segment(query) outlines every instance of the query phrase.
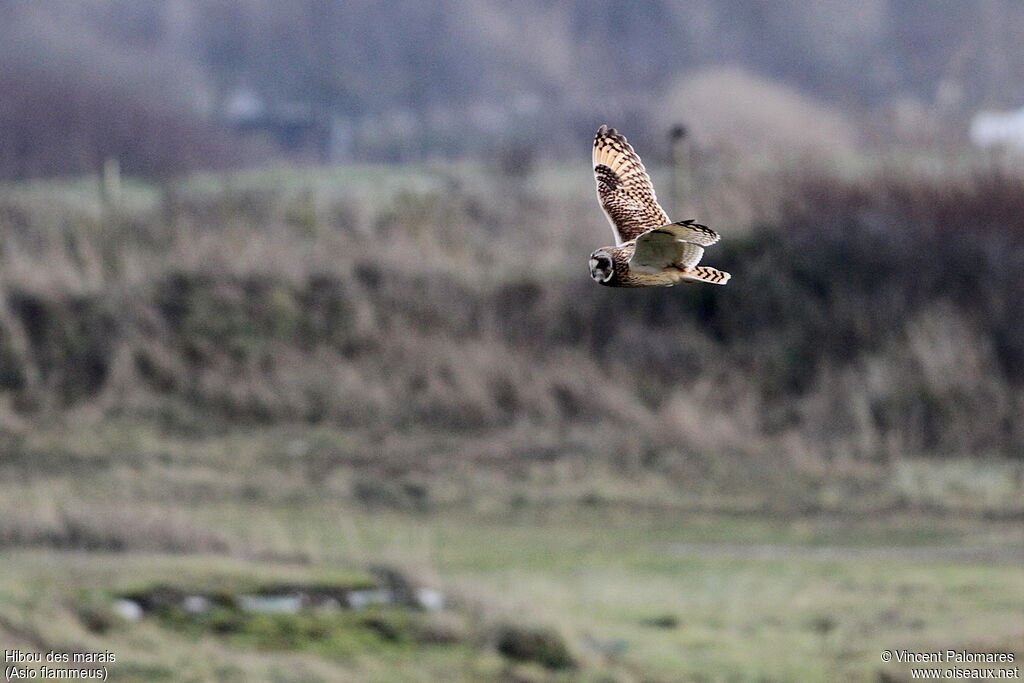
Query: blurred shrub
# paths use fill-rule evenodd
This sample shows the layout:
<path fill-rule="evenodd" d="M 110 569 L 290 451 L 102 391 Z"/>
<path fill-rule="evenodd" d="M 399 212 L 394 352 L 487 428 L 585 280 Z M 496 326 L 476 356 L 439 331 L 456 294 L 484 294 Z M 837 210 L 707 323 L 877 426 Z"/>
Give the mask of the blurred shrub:
<path fill-rule="evenodd" d="M 365 506 L 376 509 L 394 509 L 424 512 L 430 509 L 429 488 L 425 484 L 397 481 L 370 476 L 357 479 L 353 484 L 352 491 L 353 497 Z"/>
<path fill-rule="evenodd" d="M 119 244 L 122 267 L 98 282 L 77 271 L 44 219 L 50 208 L 12 198 L 0 214 L 0 235 L 12 235 L 0 292 L 0 391 L 26 416 L 92 404 L 109 413 L 164 420 L 169 426 L 270 422 L 332 423 L 346 427 L 419 435 L 419 446 L 393 446 L 410 463 L 424 463 L 423 452 L 451 453 L 451 444 L 431 434 L 479 435 L 507 429 L 514 437 L 467 448 L 482 458 L 527 461 L 573 453 L 602 454 L 626 466 L 678 468 L 677 452 L 760 454 L 777 442 L 819 457 L 878 459 L 925 454 L 1022 456 L 1024 447 L 1024 311 L 1024 177 L 994 168 L 939 175 L 889 168 L 849 179 L 811 172 L 787 176 L 777 191 L 772 220 L 716 244 L 707 261 L 734 273 L 729 286 L 622 292 L 594 286 L 585 273 L 585 246 L 570 226 L 585 200 L 554 196 L 522 179 L 443 177 L 445 202 L 435 190 L 405 193 L 345 211 L 305 194 L 300 222 L 286 193 L 268 190 L 266 206 L 239 221 L 238 189 L 209 193 L 199 202 L 182 189 L 173 206 L 137 216 Z M 421 507 L 428 497 L 366 480 L 352 492 L 370 504 Z M 492 191 L 498 182 L 515 184 L 516 203 Z M 321 463 L 326 472 L 349 457 L 340 451 Z M 103 236 L 79 229 L 84 246 Z M 60 279 L 44 263 L 66 264 Z M 169 236 L 153 241 L 167 223 L 176 227 Z M 359 446 L 370 453 L 380 439 Z"/>
<path fill-rule="evenodd" d="M 109 371 L 117 335 L 115 314 L 109 308 L 109 302 L 101 297 L 72 295 L 55 299 L 13 289 L 8 293 L 7 304 L 14 318 L 27 338 L 36 370 L 40 379 L 60 405 L 68 405 L 96 393 L 105 382 Z M 0 345 L 0 349 L 9 349 L 7 359 L 13 362 L 11 368 L 0 374 L 9 376 L 17 387 L 24 387 L 24 371 L 8 342 Z"/>
<path fill-rule="evenodd" d="M 496 648 L 503 655 L 513 660 L 525 662 L 536 662 L 549 669 L 572 669 L 577 665 L 563 638 L 555 630 L 505 624 L 499 627 L 496 636 Z"/>

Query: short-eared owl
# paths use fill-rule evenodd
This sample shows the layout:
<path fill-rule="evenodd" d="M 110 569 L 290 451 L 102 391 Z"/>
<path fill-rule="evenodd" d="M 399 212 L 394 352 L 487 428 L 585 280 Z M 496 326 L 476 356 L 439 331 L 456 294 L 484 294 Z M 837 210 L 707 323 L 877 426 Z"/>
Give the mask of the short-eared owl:
<path fill-rule="evenodd" d="M 617 244 L 593 251 L 589 263 L 592 276 L 599 284 L 622 287 L 670 286 L 680 282 L 703 282 L 725 285 L 731 277 L 729 273 L 705 266 L 698 266 L 705 248 L 717 242 L 720 237 L 714 230 L 690 220 L 672 223 L 657 202 L 651 181 L 639 157 L 625 138 L 613 128 L 601 126 L 594 140 L 593 160 L 600 202 L 612 225 Z"/>

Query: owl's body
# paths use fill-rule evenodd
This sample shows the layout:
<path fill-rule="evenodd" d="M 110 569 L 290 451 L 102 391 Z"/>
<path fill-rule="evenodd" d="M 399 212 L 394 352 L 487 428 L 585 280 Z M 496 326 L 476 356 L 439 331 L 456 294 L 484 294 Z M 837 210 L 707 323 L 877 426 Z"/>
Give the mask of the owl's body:
<path fill-rule="evenodd" d="M 731 277 L 729 273 L 698 264 L 706 247 L 718 242 L 719 236 L 714 230 L 690 220 L 671 223 L 657 202 L 650 179 L 642 163 L 624 136 L 602 125 L 595 138 L 593 157 L 598 196 L 615 234 L 617 245 L 597 249 L 590 257 L 591 276 L 599 283 L 607 286 L 628 287 L 670 286 L 682 282 L 704 282 L 724 285 Z"/>
<path fill-rule="evenodd" d="M 590 264 L 592 275 L 598 282 L 607 286 L 636 287 L 671 286 L 681 282 L 706 282 L 714 284 L 724 284 L 730 279 L 730 274 L 711 267 L 696 265 L 703 253 L 703 247 L 696 243 L 683 241 L 677 233 L 712 232 L 708 227 L 688 221 L 667 225 L 644 233 L 639 237 L 615 246 L 604 247 L 591 254 Z"/>

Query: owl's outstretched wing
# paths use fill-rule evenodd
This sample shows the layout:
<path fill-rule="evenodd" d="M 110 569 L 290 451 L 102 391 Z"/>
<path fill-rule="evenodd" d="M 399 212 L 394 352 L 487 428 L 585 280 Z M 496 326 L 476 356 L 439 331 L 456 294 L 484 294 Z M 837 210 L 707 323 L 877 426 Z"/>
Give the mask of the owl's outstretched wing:
<path fill-rule="evenodd" d="M 695 267 L 700 261 L 704 252 L 704 247 L 714 244 L 719 240 L 719 236 L 714 230 L 691 220 L 687 220 L 658 227 L 640 234 L 636 239 L 634 254 L 630 260 L 630 267 L 641 271 L 648 270 L 655 272 L 670 266 L 686 269 Z"/>
<path fill-rule="evenodd" d="M 658 203 L 650 178 L 642 162 L 624 136 L 612 128 L 601 126 L 595 137 L 593 153 L 594 168 L 600 202 L 612 225 L 618 244 L 628 241 L 648 231 L 668 223 L 669 219 Z"/>

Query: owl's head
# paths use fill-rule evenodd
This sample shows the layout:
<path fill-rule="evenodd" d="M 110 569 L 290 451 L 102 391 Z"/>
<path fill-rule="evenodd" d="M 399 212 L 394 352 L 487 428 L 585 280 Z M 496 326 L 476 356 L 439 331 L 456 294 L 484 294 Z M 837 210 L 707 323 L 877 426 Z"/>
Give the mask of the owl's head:
<path fill-rule="evenodd" d="M 589 261 L 590 270 L 592 278 L 599 283 L 604 284 L 608 283 L 614 275 L 614 264 L 612 256 L 602 249 L 599 249 L 591 254 Z"/>

